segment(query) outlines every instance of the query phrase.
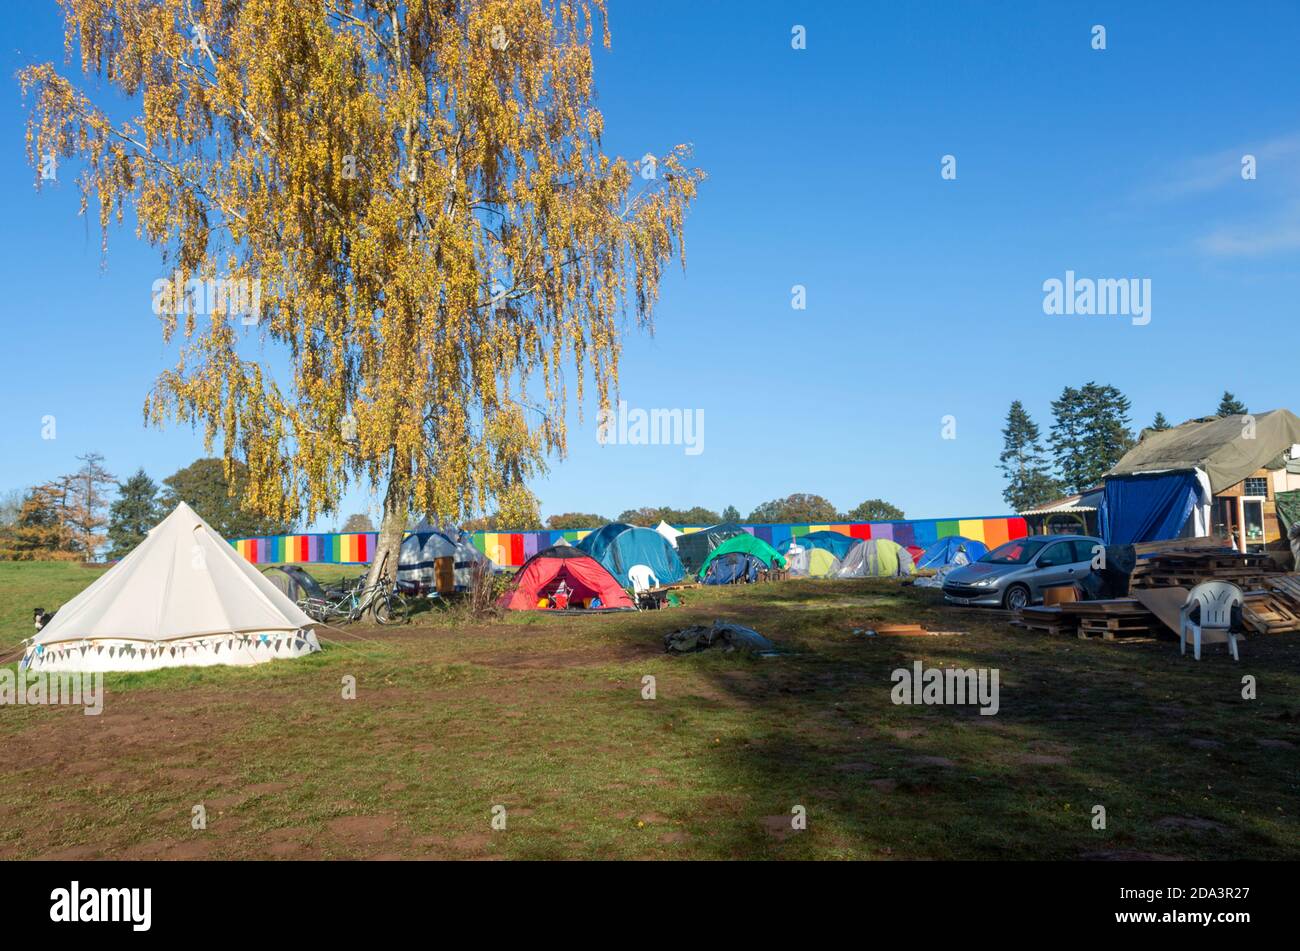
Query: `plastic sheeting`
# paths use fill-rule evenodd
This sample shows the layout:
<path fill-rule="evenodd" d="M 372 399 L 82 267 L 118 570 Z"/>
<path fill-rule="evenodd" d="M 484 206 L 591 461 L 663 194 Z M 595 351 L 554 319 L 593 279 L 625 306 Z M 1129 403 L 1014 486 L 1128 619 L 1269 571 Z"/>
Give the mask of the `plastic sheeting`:
<path fill-rule="evenodd" d="M 1201 500 L 1202 489 L 1196 471 L 1177 471 L 1157 474 L 1107 477 L 1099 511 L 1099 525 L 1104 540 L 1111 546 L 1177 538 Z"/>
<path fill-rule="evenodd" d="M 698 651 L 721 645 L 726 651 L 748 651 L 764 653 L 774 652 L 776 645 L 753 629 L 729 622 L 717 620 L 709 627 L 697 625 L 669 633 L 664 638 L 665 650 L 671 653 L 685 653 Z"/>
<path fill-rule="evenodd" d="M 755 582 L 763 563 L 753 555 L 737 551 L 721 554 L 710 562 L 703 581 L 707 585 L 719 585 Z"/>

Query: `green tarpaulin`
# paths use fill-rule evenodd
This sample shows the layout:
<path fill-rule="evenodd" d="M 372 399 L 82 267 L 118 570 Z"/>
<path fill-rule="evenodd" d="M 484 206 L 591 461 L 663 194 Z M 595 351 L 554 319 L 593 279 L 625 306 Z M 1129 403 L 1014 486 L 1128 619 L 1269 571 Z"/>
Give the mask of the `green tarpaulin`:
<path fill-rule="evenodd" d="M 1286 532 L 1289 532 L 1293 524 L 1300 520 L 1300 490 L 1277 492 L 1275 498 L 1277 515 L 1281 520 Z"/>
<path fill-rule="evenodd" d="M 1121 458 L 1107 476 L 1118 476 L 1173 470 L 1203 469 L 1207 474 L 1212 492 L 1216 494 L 1240 482 L 1261 468 L 1281 468 L 1285 463 L 1283 455 L 1294 444 L 1300 443 L 1300 419 L 1284 408 L 1249 417 L 1240 415 L 1191 421 L 1163 431 L 1145 430 L 1138 444 Z"/>

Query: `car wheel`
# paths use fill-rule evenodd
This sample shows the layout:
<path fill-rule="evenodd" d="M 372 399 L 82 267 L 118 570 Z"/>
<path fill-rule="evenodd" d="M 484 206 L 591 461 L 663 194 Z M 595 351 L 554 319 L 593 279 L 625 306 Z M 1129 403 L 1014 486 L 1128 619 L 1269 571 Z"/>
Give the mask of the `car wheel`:
<path fill-rule="evenodd" d="M 1004 595 L 1004 606 L 1009 610 L 1019 610 L 1027 606 L 1030 600 L 1030 591 L 1023 585 L 1017 584 L 1011 586 Z"/>

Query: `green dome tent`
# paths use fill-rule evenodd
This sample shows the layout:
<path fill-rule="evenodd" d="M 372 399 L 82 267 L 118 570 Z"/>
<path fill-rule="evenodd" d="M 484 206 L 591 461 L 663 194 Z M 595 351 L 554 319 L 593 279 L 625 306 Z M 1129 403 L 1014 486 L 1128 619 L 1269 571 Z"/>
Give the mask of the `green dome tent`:
<path fill-rule="evenodd" d="M 685 569 L 688 573 L 697 571 L 703 566 L 709 555 L 718 545 L 730 538 L 750 534 L 736 523 L 723 523 L 695 531 L 683 533 L 676 538 L 676 549 Z"/>
<path fill-rule="evenodd" d="M 738 552 L 750 555 L 758 559 L 770 568 L 774 563 L 780 567 L 785 567 L 787 560 L 768 543 L 745 532 L 727 539 L 713 549 L 697 573 L 698 578 L 702 581 L 706 576 L 710 566 L 715 559 L 730 552 Z"/>

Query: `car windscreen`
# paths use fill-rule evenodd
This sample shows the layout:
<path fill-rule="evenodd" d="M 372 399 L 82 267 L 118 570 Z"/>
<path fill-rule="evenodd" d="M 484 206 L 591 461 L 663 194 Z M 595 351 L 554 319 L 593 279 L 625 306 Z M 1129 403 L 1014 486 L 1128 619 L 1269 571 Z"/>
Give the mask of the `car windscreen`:
<path fill-rule="evenodd" d="M 1019 539 L 1000 546 L 979 559 L 980 563 L 1015 565 L 1028 563 L 1046 543 L 1045 540 L 1031 539 Z"/>

